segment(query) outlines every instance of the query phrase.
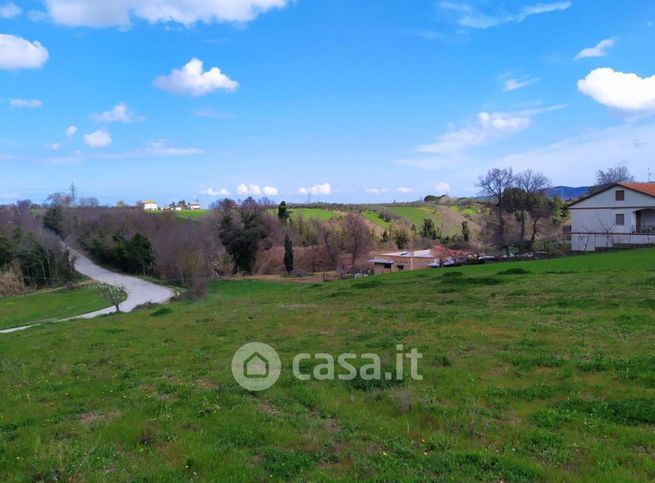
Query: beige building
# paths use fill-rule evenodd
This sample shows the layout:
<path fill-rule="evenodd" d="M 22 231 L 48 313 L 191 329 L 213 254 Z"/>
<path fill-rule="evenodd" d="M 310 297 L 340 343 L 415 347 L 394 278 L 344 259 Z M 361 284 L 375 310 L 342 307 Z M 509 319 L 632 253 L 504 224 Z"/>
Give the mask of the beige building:
<path fill-rule="evenodd" d="M 456 265 L 466 258 L 469 254 L 459 250 L 452 250 L 440 245 L 435 245 L 430 249 L 411 251 L 405 251 L 389 252 L 376 254 L 368 261 L 373 265 L 375 274 L 405 271 L 409 271 L 432 268 L 437 268 Z"/>

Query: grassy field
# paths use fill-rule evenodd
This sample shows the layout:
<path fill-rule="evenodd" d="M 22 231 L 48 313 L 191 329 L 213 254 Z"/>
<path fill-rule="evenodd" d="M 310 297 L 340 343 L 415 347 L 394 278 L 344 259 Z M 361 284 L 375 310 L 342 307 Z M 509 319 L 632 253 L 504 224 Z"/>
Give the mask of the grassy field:
<path fill-rule="evenodd" d="M 396 215 L 404 218 L 414 225 L 420 228 L 423 226 L 424 219 L 428 218 L 434 220 L 438 225 L 439 218 L 434 209 L 428 206 L 388 206 L 387 208 Z"/>
<path fill-rule="evenodd" d="M 362 216 L 376 225 L 381 228 L 387 230 L 390 228 L 391 224 L 380 217 L 379 214 L 373 211 L 368 210 L 361 212 Z"/>
<path fill-rule="evenodd" d="M 6 481 L 137 481 L 390 480 L 493 481 L 653 481 L 655 472 L 655 249 L 547 260 L 395 274 L 360 280 L 317 284 L 277 283 L 249 280 L 214 282 L 206 299 L 89 321 L 46 326 L 0 338 L 0 473 Z M 292 377 L 289 365 L 297 352 L 376 352 L 389 368 L 399 343 L 424 353 L 419 368 L 423 381 L 389 382 L 299 381 Z M 236 385 L 229 370 L 234 350 L 251 341 L 266 342 L 276 348 L 283 362 L 283 375 L 273 388 L 254 395 Z"/>
<path fill-rule="evenodd" d="M 99 295 L 96 289 L 91 286 L 82 286 L 72 290 L 59 289 L 46 292 L 40 292 L 19 296 L 0 298 L 0 329 L 4 329 L 19 326 L 25 323 L 60 319 L 80 315 L 102 309 L 111 305 Z"/>
<path fill-rule="evenodd" d="M 184 210 L 175 212 L 177 216 L 181 218 L 188 219 L 200 219 L 205 217 L 209 214 L 209 210 L 205 209 L 201 210 Z"/>

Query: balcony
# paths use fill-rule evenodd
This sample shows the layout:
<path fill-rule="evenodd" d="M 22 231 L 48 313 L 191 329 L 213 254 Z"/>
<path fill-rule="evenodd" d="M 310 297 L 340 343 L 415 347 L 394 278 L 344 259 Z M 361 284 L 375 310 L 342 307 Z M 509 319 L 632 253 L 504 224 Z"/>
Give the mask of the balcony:
<path fill-rule="evenodd" d="M 640 234 L 655 235 L 655 225 L 642 225 L 638 226 L 632 226 L 631 234 Z"/>

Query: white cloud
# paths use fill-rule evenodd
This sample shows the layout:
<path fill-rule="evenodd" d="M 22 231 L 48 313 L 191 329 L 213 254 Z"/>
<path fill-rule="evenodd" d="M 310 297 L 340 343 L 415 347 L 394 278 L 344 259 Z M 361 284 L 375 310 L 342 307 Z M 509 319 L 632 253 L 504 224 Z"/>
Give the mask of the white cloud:
<path fill-rule="evenodd" d="M 319 184 L 311 187 L 303 187 L 298 190 L 298 193 L 302 195 L 330 195 L 332 192 L 332 187 L 328 182 L 323 184 Z"/>
<path fill-rule="evenodd" d="M 452 190 L 451 185 L 445 182 L 438 182 L 434 187 L 435 190 L 440 193 L 450 193 Z"/>
<path fill-rule="evenodd" d="M 84 142 L 89 146 L 93 148 L 100 148 L 109 146 L 112 142 L 111 136 L 105 129 L 99 130 L 90 134 L 84 134 Z"/>
<path fill-rule="evenodd" d="M 78 129 L 76 126 L 70 125 L 66 130 L 66 136 L 70 139 L 75 136 L 76 132 L 77 134 Z"/>
<path fill-rule="evenodd" d="M 276 196 L 278 193 L 278 188 L 270 186 L 264 186 L 262 190 L 263 194 L 267 196 Z"/>
<path fill-rule="evenodd" d="M 125 103 L 120 103 L 108 111 L 98 114 L 93 114 L 92 117 L 96 122 L 111 123 L 113 122 L 126 123 L 140 122 L 145 118 L 135 116 L 129 109 L 128 105 Z"/>
<path fill-rule="evenodd" d="M 542 172 L 556 183 L 571 186 L 584 186 L 593 183 L 596 170 L 600 168 L 614 166 L 618 163 L 624 163 L 640 180 L 646 180 L 648 170 L 652 167 L 652 162 L 655 157 L 655 124 L 635 125 L 631 123 L 601 130 L 593 131 L 544 147 L 509 155 L 493 163 L 490 167 L 503 167 L 510 166 L 518 170 L 532 169 Z M 479 168 L 480 173 L 485 168 Z"/>
<path fill-rule="evenodd" d="M 203 193 L 209 196 L 216 197 L 225 197 L 230 195 L 230 193 L 226 188 L 222 188 L 218 190 L 214 190 L 213 188 L 209 188 L 205 190 L 204 189 Z"/>
<path fill-rule="evenodd" d="M 580 92 L 591 97 L 596 101 L 608 107 L 631 113 L 644 113 L 655 112 L 655 76 L 643 78 L 633 73 L 626 73 L 615 71 L 610 68 L 600 68 L 592 71 L 586 77 L 578 82 L 578 88 Z"/>
<path fill-rule="evenodd" d="M 425 153 L 441 155 L 450 155 L 459 153 L 471 147 L 482 145 L 494 140 L 528 128 L 531 124 L 533 116 L 541 113 L 563 108 L 565 106 L 554 106 L 549 108 L 529 110 L 505 113 L 500 112 L 494 113 L 480 112 L 477 117 L 477 122 L 472 125 L 445 133 L 438 136 L 437 141 L 433 143 L 419 146 L 416 150 L 421 153 Z"/>
<path fill-rule="evenodd" d="M 202 60 L 194 58 L 180 69 L 174 69 L 169 75 L 161 76 L 155 79 L 154 84 L 159 89 L 178 95 L 190 95 L 195 97 L 209 94 L 219 89 L 230 91 L 238 89 L 239 83 L 230 79 L 229 77 L 222 73 L 219 68 L 214 67 L 205 72 Z"/>
<path fill-rule="evenodd" d="M 237 187 L 237 193 L 242 196 L 261 196 L 262 194 L 266 196 L 273 196 L 277 195 L 279 191 L 278 188 L 271 186 L 264 186 L 262 189 L 259 185 L 253 184 L 242 184 Z"/>
<path fill-rule="evenodd" d="M 8 19 L 16 17 L 22 13 L 22 9 L 13 3 L 7 3 L 0 5 L 0 19 Z"/>
<path fill-rule="evenodd" d="M 582 50 L 576 55 L 575 59 L 593 58 L 606 56 L 609 49 L 615 45 L 615 41 L 612 39 L 606 39 L 601 41 L 595 46 L 591 48 L 586 48 Z"/>
<path fill-rule="evenodd" d="M 457 16 L 457 22 L 460 26 L 479 29 L 486 29 L 508 23 L 521 23 L 529 17 L 535 15 L 565 10 L 572 6 L 572 1 L 564 1 L 549 3 L 542 3 L 525 6 L 515 13 L 503 14 L 487 14 L 469 5 L 463 3 L 446 0 L 440 3 L 440 7 L 444 10 L 454 12 Z"/>
<path fill-rule="evenodd" d="M 204 149 L 189 147 L 191 148 L 180 148 L 171 146 L 164 140 L 159 140 L 149 143 L 144 153 L 151 156 L 171 157 L 200 155 L 205 153 Z"/>
<path fill-rule="evenodd" d="M 383 188 L 366 188 L 365 191 L 368 194 L 380 194 L 389 192 L 389 189 Z"/>
<path fill-rule="evenodd" d="M 48 148 L 53 151 L 59 151 L 61 148 L 61 144 L 59 143 L 53 143 L 48 145 Z"/>
<path fill-rule="evenodd" d="M 55 23 L 73 26 L 108 27 L 113 26 L 129 26 L 132 16 L 152 23 L 179 23 L 187 26 L 199 22 L 209 23 L 218 22 L 248 22 L 260 14 L 274 8 L 284 8 L 288 0 L 125 0 L 45 0 L 49 14 Z"/>
<path fill-rule="evenodd" d="M 0 69 L 11 70 L 40 68 L 46 63 L 49 57 L 47 49 L 38 41 L 31 42 L 23 38 L 7 34 L 0 34 Z"/>
<path fill-rule="evenodd" d="M 504 80 L 503 89 L 506 93 L 512 91 L 526 87 L 538 81 L 539 79 L 531 77 L 524 77 L 522 78 L 509 78 Z"/>
<path fill-rule="evenodd" d="M 413 191 L 413 189 L 408 187 L 400 187 L 395 190 L 399 193 L 405 194 L 412 193 Z"/>
<path fill-rule="evenodd" d="M 43 102 L 40 100 L 32 99 L 28 99 L 14 98 L 16 99 L 11 99 L 9 103 L 11 107 L 20 108 L 39 108 L 43 106 Z"/>

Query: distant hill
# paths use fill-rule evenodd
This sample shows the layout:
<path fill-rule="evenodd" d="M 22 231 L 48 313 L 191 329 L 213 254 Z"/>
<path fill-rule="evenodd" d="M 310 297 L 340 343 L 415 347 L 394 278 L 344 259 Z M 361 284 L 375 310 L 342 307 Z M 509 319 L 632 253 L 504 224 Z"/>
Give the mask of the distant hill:
<path fill-rule="evenodd" d="M 552 188 L 549 192 L 549 196 L 554 198 L 554 197 L 558 196 L 564 200 L 574 199 L 583 196 L 589 192 L 590 187 L 576 187 L 558 186 Z"/>

